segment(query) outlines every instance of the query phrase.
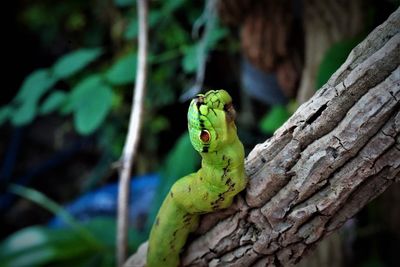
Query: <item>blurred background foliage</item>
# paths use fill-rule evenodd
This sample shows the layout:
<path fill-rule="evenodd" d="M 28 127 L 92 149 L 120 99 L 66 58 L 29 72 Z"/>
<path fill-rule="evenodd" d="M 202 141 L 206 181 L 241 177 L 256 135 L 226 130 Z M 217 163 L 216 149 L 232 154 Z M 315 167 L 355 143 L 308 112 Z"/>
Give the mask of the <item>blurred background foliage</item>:
<path fill-rule="evenodd" d="M 1 220 L 0 235 L 0 266 L 115 266 L 116 191 L 117 173 L 114 164 L 120 156 L 127 128 L 136 70 L 138 24 L 135 0 L 98 0 L 82 1 L 20 0 L 12 2 L 2 25 L 9 25 L 11 32 L 6 43 L 9 54 L 4 63 L 8 67 L 0 104 L 0 184 L 1 188 L 0 203 Z M 154 217 L 165 195 L 174 181 L 198 168 L 201 159 L 191 147 L 186 131 L 187 102 L 179 101 L 180 97 L 194 86 L 196 73 L 202 60 L 208 58 L 204 88 L 225 88 L 232 94 L 239 114 L 239 132 L 248 153 L 257 143 L 266 139 L 289 118 L 299 104 L 293 96 L 284 103 L 267 104 L 250 97 L 240 85 L 241 59 L 237 28 L 229 27 L 217 21 L 210 31 L 203 49 L 200 36 L 208 19 L 204 15 L 205 5 L 203 1 L 151 0 L 149 16 L 150 37 L 149 48 L 149 74 L 142 136 L 132 182 L 131 219 L 129 242 L 131 253 L 146 239 Z M 318 70 L 315 89 L 319 88 L 344 61 L 351 50 L 364 36 L 393 10 L 394 4 L 389 0 L 383 15 L 372 14 L 363 34 L 337 42 L 326 51 Z M 365 266 L 386 266 L 379 251 L 372 249 L 374 253 L 369 260 L 368 255 L 356 263 Z M 376 11 L 377 5 L 371 0 L 369 10 Z M 366 210 L 362 216 L 366 216 L 372 211 Z"/>
<path fill-rule="evenodd" d="M 117 172 L 110 167 L 120 156 L 126 133 L 136 69 L 137 27 L 136 0 L 51 1 L 40 0 L 15 2 L 14 26 L 25 36 L 14 36 L 20 42 L 24 38 L 32 38 L 23 45 L 35 47 L 30 49 L 30 59 L 19 72 L 20 81 L 13 81 L 12 87 L 2 99 L 0 110 L 0 122 L 2 129 L 1 155 L 4 160 L 1 176 L 2 191 L 1 202 L 2 213 L 5 212 L 1 234 L 4 239 L 0 245 L 0 266 L 26 266 L 55 264 L 59 266 L 115 266 L 115 204 L 109 209 L 98 204 L 97 210 L 85 210 L 90 218 L 83 221 L 57 203 L 66 203 L 97 188 L 117 181 Z M 195 170 L 199 165 L 199 157 L 192 148 L 185 132 L 186 124 L 186 104 L 178 101 L 179 96 L 192 84 L 198 63 L 199 44 L 198 39 L 192 37 L 192 27 L 203 11 L 204 2 L 174 0 L 170 1 L 152 1 L 149 15 L 150 41 L 148 92 L 146 96 L 144 124 L 139 156 L 135 168 L 135 174 L 143 174 L 159 170 L 160 187 L 154 201 L 146 207 L 152 215 L 149 220 L 143 214 L 135 215 L 130 232 L 130 250 L 134 251 L 141 242 L 146 239 L 154 215 L 171 184 L 178 178 Z M 206 45 L 209 50 L 218 50 L 219 42 L 227 42 L 228 30 L 218 24 L 211 32 Z M 66 222 L 60 226 L 44 225 L 53 215 Z M 95 205 L 89 198 L 82 206 Z M 16 217 L 23 218 L 23 222 L 15 223 Z M 113 216 L 103 216 L 106 210 Z M 13 140 L 9 146 L 6 140 Z M 143 186 L 152 189 L 145 182 Z M 36 131 L 37 136 L 31 136 Z"/>

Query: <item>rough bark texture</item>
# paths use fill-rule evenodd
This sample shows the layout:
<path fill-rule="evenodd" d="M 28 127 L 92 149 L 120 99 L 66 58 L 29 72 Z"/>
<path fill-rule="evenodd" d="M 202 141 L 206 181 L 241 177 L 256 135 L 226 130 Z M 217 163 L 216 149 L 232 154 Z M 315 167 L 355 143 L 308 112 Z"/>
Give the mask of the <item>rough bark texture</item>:
<path fill-rule="evenodd" d="M 188 243 L 182 257 L 182 266 L 289 266 L 296 263 L 320 241 L 338 228 L 370 201 L 381 193 L 394 182 L 400 180 L 400 55 L 400 10 L 398 9 L 385 23 L 378 27 L 360 44 L 351 53 L 348 59 L 323 87 L 307 102 L 266 142 L 255 147 L 246 160 L 246 169 L 250 180 L 246 191 L 236 199 L 235 204 L 227 210 L 204 216 L 198 232 L 199 236 Z"/>
<path fill-rule="evenodd" d="M 245 201 L 239 198 L 237 204 L 230 210 L 233 214 L 212 226 L 219 219 L 217 213 L 205 216 L 201 231 L 208 230 L 188 245 L 183 258 L 183 265 L 209 266 L 285 266 L 297 263 L 314 244 L 339 227 L 372 199 L 377 196 L 396 180 L 399 180 L 400 164 L 400 70 L 399 66 L 400 58 L 400 13 L 398 9 L 385 23 L 377 28 L 359 45 L 354 49 L 345 63 L 317 93 L 312 99 L 301 106 L 298 110 L 275 134 L 272 138 L 257 146 L 249 155 L 246 161 L 246 169 L 250 180 L 245 196 Z"/>

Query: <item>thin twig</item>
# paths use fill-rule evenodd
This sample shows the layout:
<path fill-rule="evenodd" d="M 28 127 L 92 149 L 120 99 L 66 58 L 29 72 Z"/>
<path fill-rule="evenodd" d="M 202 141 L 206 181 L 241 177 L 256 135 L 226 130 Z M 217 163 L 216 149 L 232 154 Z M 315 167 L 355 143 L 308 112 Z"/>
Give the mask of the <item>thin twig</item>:
<path fill-rule="evenodd" d="M 147 0 L 137 0 L 137 4 L 139 24 L 138 53 L 138 60 L 133 100 L 128 132 L 125 143 L 121 160 L 118 202 L 118 214 L 117 237 L 117 256 L 118 266 L 122 266 L 127 257 L 128 247 L 128 209 L 130 182 L 132 164 L 135 158 L 139 141 L 142 118 L 144 97 L 146 88 L 147 66 L 147 47 L 148 39 L 147 24 L 148 4 Z"/>

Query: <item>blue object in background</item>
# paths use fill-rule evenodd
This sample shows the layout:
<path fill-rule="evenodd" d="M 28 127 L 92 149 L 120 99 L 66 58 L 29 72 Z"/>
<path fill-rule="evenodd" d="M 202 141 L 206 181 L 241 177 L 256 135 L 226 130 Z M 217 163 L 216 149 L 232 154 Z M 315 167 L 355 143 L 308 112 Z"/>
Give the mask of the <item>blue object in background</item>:
<path fill-rule="evenodd" d="M 118 183 L 107 185 L 95 190 L 87 193 L 71 203 L 65 206 L 65 208 L 73 217 L 82 222 L 84 222 L 98 216 L 105 217 L 116 217 L 117 209 Z M 148 216 L 160 179 L 159 174 L 149 174 L 147 175 L 133 177 L 130 186 L 131 197 L 129 205 L 129 220 L 132 227 L 138 228 L 145 223 L 144 221 Z M 49 225 L 53 227 L 63 227 L 67 225 L 64 222 L 60 217 L 57 216 L 49 222 Z"/>
<path fill-rule="evenodd" d="M 258 68 L 250 63 L 246 58 L 243 58 L 241 66 L 241 79 L 243 87 L 248 94 L 254 98 L 259 100 L 266 104 L 271 105 L 283 105 L 287 104 L 288 100 L 286 96 L 283 93 L 280 87 L 275 73 L 267 73 Z"/>

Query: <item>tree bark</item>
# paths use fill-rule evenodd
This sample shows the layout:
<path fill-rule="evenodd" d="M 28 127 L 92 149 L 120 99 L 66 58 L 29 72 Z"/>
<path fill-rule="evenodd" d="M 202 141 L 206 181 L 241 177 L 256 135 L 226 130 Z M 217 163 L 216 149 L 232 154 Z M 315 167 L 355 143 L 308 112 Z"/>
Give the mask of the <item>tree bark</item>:
<path fill-rule="evenodd" d="M 182 258 L 182 266 L 290 266 L 296 264 L 320 241 L 334 231 L 393 183 L 400 180 L 400 55 L 400 8 L 390 16 L 386 22 L 379 26 L 361 43 L 353 50 L 346 61 L 320 90 L 307 102 L 300 106 L 296 112 L 270 139 L 256 146 L 246 159 L 246 171 L 250 181 L 247 188 L 229 209 L 206 215 L 202 218 L 197 237 L 187 243 Z"/>
<path fill-rule="evenodd" d="M 203 228 L 208 230 L 188 245 L 183 258 L 183 265 L 211 266 L 290 265 L 296 263 L 320 240 L 339 227 L 372 199 L 377 196 L 396 180 L 399 180 L 400 164 L 400 114 L 399 110 L 400 88 L 399 50 L 400 42 L 400 28 L 399 9 L 387 21 L 372 32 L 367 39 L 354 49 L 345 63 L 317 93 L 312 99 L 301 106 L 298 110 L 275 134 L 272 138 L 257 146 L 249 155 L 246 161 L 246 170 L 250 179 L 244 199 L 240 199 L 231 209 L 233 214 L 211 227 L 218 218 L 218 214 L 207 215 L 203 220 Z"/>
<path fill-rule="evenodd" d="M 366 12 L 363 12 L 363 1 L 359 0 L 347 1 L 327 0 L 323 1 L 313 0 L 303 0 L 304 16 L 303 23 L 305 38 L 305 60 L 300 84 L 297 95 L 297 101 L 301 104 L 311 98 L 317 88 L 316 83 L 319 66 L 327 50 L 334 44 L 340 41 L 354 37 L 362 32 L 364 25 L 363 19 Z"/>

